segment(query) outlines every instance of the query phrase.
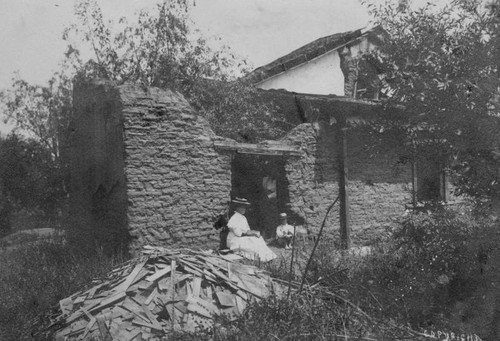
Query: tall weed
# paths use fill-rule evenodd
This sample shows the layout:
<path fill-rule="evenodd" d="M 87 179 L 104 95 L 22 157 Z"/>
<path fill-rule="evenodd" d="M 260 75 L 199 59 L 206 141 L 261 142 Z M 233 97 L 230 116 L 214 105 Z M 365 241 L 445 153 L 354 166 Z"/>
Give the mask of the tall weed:
<path fill-rule="evenodd" d="M 22 244 L 14 248 L 0 249 L 0 293 L 0 340 L 32 340 L 30 333 L 32 326 L 39 323 L 38 316 L 42 313 L 50 312 L 51 308 L 61 299 L 86 286 L 90 285 L 93 279 L 102 277 L 108 272 L 119 262 L 124 260 L 120 257 L 106 257 L 101 250 L 95 250 L 91 253 L 83 253 L 77 248 L 55 241 L 43 241 L 38 243 L 30 243 Z"/>
<path fill-rule="evenodd" d="M 467 318 L 466 308 L 472 302 L 476 302 L 476 309 L 484 309 L 477 306 L 477 292 L 488 292 L 484 285 L 490 286 L 494 272 L 485 268 L 494 261 L 493 255 L 498 254 L 499 237 L 497 227 L 487 220 L 451 211 L 443 210 L 432 213 L 418 213 L 409 215 L 392 232 L 392 238 L 389 242 L 378 247 L 371 257 L 367 258 L 356 271 L 350 271 L 349 280 L 345 283 L 352 299 L 358 302 L 360 306 L 374 315 L 394 319 L 402 323 L 411 323 L 412 327 L 430 328 L 439 327 L 457 331 L 479 333 L 482 328 L 472 323 L 463 323 Z M 463 315 L 458 324 L 456 319 L 457 307 L 461 307 L 459 313 Z M 492 313 L 483 315 L 483 319 L 492 318 Z"/>

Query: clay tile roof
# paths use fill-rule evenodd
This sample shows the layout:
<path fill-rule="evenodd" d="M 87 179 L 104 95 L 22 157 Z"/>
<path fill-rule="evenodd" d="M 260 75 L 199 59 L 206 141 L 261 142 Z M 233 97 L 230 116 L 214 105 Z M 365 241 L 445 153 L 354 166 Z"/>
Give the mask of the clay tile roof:
<path fill-rule="evenodd" d="M 377 30 L 378 26 L 369 30 L 361 29 L 340 33 L 334 34 L 320 38 L 297 49 L 284 56 L 254 70 L 244 77 L 244 79 L 254 84 L 258 83 L 264 80 L 304 63 L 312 60 L 326 53 L 348 44 L 363 36 L 367 33 Z"/>

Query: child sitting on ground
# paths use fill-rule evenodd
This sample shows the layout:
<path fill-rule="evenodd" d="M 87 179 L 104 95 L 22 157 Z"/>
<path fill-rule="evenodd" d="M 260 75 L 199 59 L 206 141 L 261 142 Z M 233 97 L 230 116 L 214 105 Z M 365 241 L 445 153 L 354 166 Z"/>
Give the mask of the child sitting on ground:
<path fill-rule="evenodd" d="M 288 224 L 287 221 L 287 217 L 286 213 L 281 213 L 280 216 L 280 224 L 276 229 L 276 235 L 278 244 L 286 249 L 291 249 L 292 247 L 292 243 L 294 231 L 294 227 Z"/>

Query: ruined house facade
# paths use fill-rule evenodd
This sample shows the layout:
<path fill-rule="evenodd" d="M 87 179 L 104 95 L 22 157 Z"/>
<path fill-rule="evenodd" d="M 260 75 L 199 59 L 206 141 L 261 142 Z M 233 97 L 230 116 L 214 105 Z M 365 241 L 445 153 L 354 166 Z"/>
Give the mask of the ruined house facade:
<path fill-rule="evenodd" d="M 381 98 L 390 96 L 385 78 L 377 60 L 370 53 L 383 44 L 388 34 L 379 26 L 338 33 L 317 39 L 255 70 L 246 76 L 247 80 L 257 87 L 273 94 L 279 104 L 283 104 L 283 94 L 293 97 L 295 106 L 285 103 L 287 113 L 295 111 L 302 121 L 319 123 L 332 141 L 325 138 L 318 140 L 319 146 L 329 151 L 330 159 L 326 164 L 335 164 L 334 168 L 327 171 L 330 176 L 336 173 L 341 200 L 340 224 L 343 230 L 349 230 L 352 224 L 354 237 L 357 229 L 371 229 L 363 217 L 372 216 L 371 226 L 379 226 L 392 217 L 400 216 L 402 206 L 406 209 L 422 209 L 423 203 L 439 201 L 455 205 L 463 202 L 455 195 L 446 167 L 446 160 L 435 152 L 435 141 L 428 140 L 422 135 L 410 141 L 406 138 L 396 138 L 388 133 L 378 141 L 373 140 L 374 131 L 367 134 L 366 128 L 385 115 L 395 118 L 405 116 L 404 110 L 397 109 L 387 112 L 378 104 Z M 370 234 L 362 233 L 362 242 L 369 242 Z"/>
<path fill-rule="evenodd" d="M 75 114 L 72 132 L 73 147 L 71 165 L 71 215 L 74 220 L 73 227 L 80 233 L 102 241 L 136 250 L 145 244 L 185 246 L 215 246 L 218 242 L 218 233 L 212 225 L 218 216 L 227 213 L 232 196 L 246 196 L 253 205 L 249 218 L 251 226 L 266 233 L 276 227 L 277 214 L 283 211 L 289 213 L 292 222 L 301 225 L 312 234 L 317 232 L 327 208 L 339 193 L 335 133 L 329 125 L 300 124 L 281 140 L 255 145 L 238 143 L 215 135 L 206 121 L 197 114 L 180 94 L 167 90 L 130 85 L 116 86 L 108 81 L 95 81 L 76 85 L 74 91 Z M 402 213 L 411 196 L 408 186 L 411 182 L 406 172 L 395 174 L 389 156 L 368 161 L 363 154 L 351 147 L 352 157 L 348 157 L 352 180 L 348 183 L 350 194 L 350 219 L 353 243 L 366 244 L 394 217 Z M 339 231 L 338 208 L 328 217 L 327 230 L 334 235 Z M 359 137 L 354 135 L 349 137 L 353 146 Z"/>
<path fill-rule="evenodd" d="M 302 226 L 312 237 L 318 232 L 328 207 L 338 196 L 342 199 L 326 219 L 326 233 L 336 239 L 347 230 L 353 245 L 370 245 L 415 201 L 417 181 L 414 164 L 397 163 L 400 157 L 395 146 L 388 145 L 374 154 L 369 131 L 354 128 L 357 122 L 370 119 L 378 108 L 376 104 L 343 96 L 297 93 L 303 88 L 274 90 L 272 84 L 286 85 L 286 79 L 293 79 L 293 85 L 298 78 L 286 76 L 287 68 L 278 73 L 275 65 L 286 64 L 284 59 L 254 71 L 249 77 L 262 91 L 263 97 L 273 99 L 296 126 L 283 139 L 256 144 L 239 143 L 215 135 L 206 120 L 197 113 L 180 94 L 169 90 L 129 85 L 117 86 L 110 82 L 100 80 L 76 84 L 74 90 L 74 115 L 72 127 L 71 191 L 70 206 L 74 229 L 80 235 L 134 251 L 147 244 L 158 245 L 214 247 L 219 244 L 219 236 L 213 225 L 217 218 L 228 213 L 231 198 L 245 196 L 253 205 L 247 216 L 251 227 L 270 237 L 274 234 L 280 212 L 288 213 L 291 223 Z M 331 50 L 322 47 L 323 55 L 309 47 L 298 49 L 307 52 L 312 59 L 327 57 L 331 62 L 333 52 L 339 54 L 339 48 L 355 51 L 358 40 L 368 47 L 366 32 L 356 31 L 322 40 Z M 289 63 L 295 71 L 308 62 L 306 57 Z M 346 86 L 342 76 L 342 91 L 352 91 L 356 86 Z M 447 192 L 438 179 L 439 194 L 445 196 Z M 267 81 L 266 74 L 271 76 L 273 82 Z"/>

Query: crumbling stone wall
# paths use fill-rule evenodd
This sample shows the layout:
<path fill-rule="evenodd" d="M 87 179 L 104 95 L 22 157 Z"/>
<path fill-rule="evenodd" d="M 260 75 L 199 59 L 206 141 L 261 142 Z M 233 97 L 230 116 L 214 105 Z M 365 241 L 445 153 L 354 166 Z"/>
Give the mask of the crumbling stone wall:
<path fill-rule="evenodd" d="M 349 215 L 352 243 L 358 245 L 369 245 L 385 232 L 385 228 L 404 213 L 406 205 L 411 204 L 411 175 L 409 165 L 399 167 L 395 167 L 398 156 L 397 151 L 387 144 L 386 149 L 374 155 L 366 147 L 370 143 L 362 130 L 353 128 L 347 135 L 347 152 Z M 315 129 L 312 124 L 302 124 L 294 129 L 283 140 L 298 145 L 304 154 L 302 158 L 289 158 L 286 167 L 289 182 L 290 210 L 304 218 L 306 227 L 310 233 L 314 234 L 318 232 L 327 209 L 338 195 L 338 164 L 336 146 L 335 131 L 332 126 L 318 124 Z M 326 234 L 339 238 L 339 211 L 337 205 L 328 217 L 325 229 Z"/>
<path fill-rule="evenodd" d="M 352 236 L 358 243 L 365 245 L 376 239 L 385 232 L 385 227 L 402 216 L 407 206 L 411 206 L 412 200 L 412 184 L 411 165 L 398 163 L 401 151 L 397 142 L 386 140 L 378 143 L 371 140 L 369 130 L 360 127 L 349 129 L 347 135 L 347 165 L 349 172 L 349 184 L 351 223 L 353 227 Z"/>
<path fill-rule="evenodd" d="M 73 235 L 106 243 L 114 248 L 127 248 L 133 251 L 146 244 L 185 246 L 209 246 L 218 244 L 218 234 L 213 228 L 214 218 L 227 212 L 231 189 L 231 153 L 215 149 L 213 142 L 223 140 L 214 134 L 207 122 L 195 112 L 181 95 L 172 91 L 129 85 L 115 86 L 112 82 L 95 81 L 75 85 L 74 96 L 75 114 L 72 127 L 71 194 L 71 214 L 75 233 Z M 394 219 L 401 216 L 405 207 L 411 200 L 409 168 L 396 172 L 393 166 L 397 156 L 390 148 L 373 158 L 365 147 L 369 142 L 358 130 L 352 129 L 347 138 L 347 156 L 351 233 L 354 244 L 369 244 Z M 288 185 L 289 209 L 313 235 L 318 232 L 328 206 L 334 201 L 339 193 L 335 128 L 326 122 L 299 124 L 281 142 L 299 146 L 302 156 L 287 156 L 285 168 Z M 337 205 L 327 218 L 326 233 L 338 238 L 339 210 Z"/>
<path fill-rule="evenodd" d="M 405 211 L 405 205 L 411 204 L 411 193 L 408 187 L 410 185 L 403 183 L 386 183 L 388 182 L 369 184 L 358 181 L 350 181 L 348 188 L 350 197 L 350 219 L 352 230 L 351 237 L 354 242 L 359 245 L 369 245 L 387 233 L 386 228 L 402 217 Z"/>
<path fill-rule="evenodd" d="M 71 163 L 72 183 L 71 197 L 74 219 L 79 222 L 78 229 L 87 231 L 101 240 L 111 224 L 132 251 L 146 244 L 187 246 L 218 244 L 218 236 L 212 225 L 215 217 L 226 212 L 231 188 L 231 155 L 215 151 L 214 141 L 222 139 L 214 134 L 206 121 L 197 114 L 180 94 L 167 90 L 129 85 L 116 86 L 109 82 L 96 81 L 88 83 L 75 85 L 75 122 L 73 126 L 73 151 L 74 159 Z M 117 236 L 107 236 L 113 241 Z"/>
<path fill-rule="evenodd" d="M 325 215 L 328 206 L 334 201 L 338 194 L 338 182 L 329 176 L 329 181 L 325 181 L 321 174 L 326 173 L 325 169 L 330 169 L 331 164 L 327 164 L 327 155 L 331 155 L 332 151 L 330 149 L 328 154 L 319 152 L 326 151 L 325 146 L 330 137 L 325 139 L 326 134 L 321 134 L 319 126 L 306 123 L 298 126 L 291 131 L 282 141 L 299 146 L 300 150 L 304 154 L 300 157 L 289 157 L 285 168 L 289 184 L 289 194 L 290 202 L 289 206 L 291 211 L 304 219 L 304 227 L 312 234 L 317 234 Z M 331 234 L 338 230 L 339 226 L 338 213 L 338 204 L 329 214 L 325 227 L 325 232 Z"/>
<path fill-rule="evenodd" d="M 125 172 L 127 180 L 129 232 L 133 238 L 132 248 L 146 244 L 177 245 L 190 246 L 211 243 L 218 243 L 218 237 L 213 228 L 214 217 L 226 212 L 228 205 L 231 188 L 231 168 L 230 155 L 220 154 L 214 149 L 213 142 L 218 139 L 209 127 L 208 123 L 195 112 L 181 95 L 170 91 L 151 88 L 145 90 L 137 86 L 124 86 L 119 88 L 123 102 L 124 132 L 126 163 Z"/>

